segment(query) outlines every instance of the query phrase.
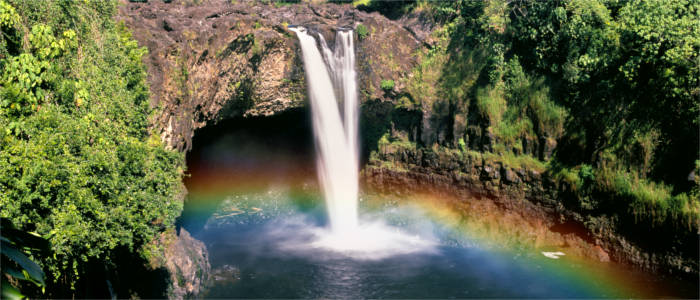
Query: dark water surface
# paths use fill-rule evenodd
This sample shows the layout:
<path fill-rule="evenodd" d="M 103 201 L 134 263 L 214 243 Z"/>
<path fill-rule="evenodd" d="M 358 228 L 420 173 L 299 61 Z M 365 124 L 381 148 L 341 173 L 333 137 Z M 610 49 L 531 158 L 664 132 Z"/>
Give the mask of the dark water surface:
<path fill-rule="evenodd" d="M 323 207 L 309 205 L 306 200 L 285 202 L 285 193 L 260 193 L 228 198 L 217 213 L 210 217 L 202 230 L 194 235 L 208 246 L 212 268 L 212 284 L 203 296 L 209 298 L 609 298 L 686 297 L 693 294 L 693 285 L 677 284 L 650 276 L 639 276 L 626 272 L 624 278 L 616 278 L 608 272 L 597 273 L 595 268 L 564 258 L 556 260 L 546 258 L 538 252 L 520 253 L 495 249 L 485 249 L 467 242 L 456 242 L 447 227 L 421 219 L 420 213 L 410 209 L 390 209 L 370 213 L 374 217 L 383 216 L 391 220 L 390 225 L 408 233 L 415 233 L 422 228 L 420 235 L 431 235 L 438 242 L 432 249 L 405 254 L 359 257 L 343 252 L 310 246 L 317 238 L 308 228 L 321 228 L 325 225 Z M 635 290 L 642 285 L 662 285 L 661 289 L 647 290 Z M 235 215 L 228 214 L 234 206 Z"/>
<path fill-rule="evenodd" d="M 582 266 L 568 261 L 547 259 L 537 252 L 517 254 L 507 251 L 487 250 L 463 241 L 455 243 L 448 227 L 427 220 L 414 208 L 403 209 L 392 206 L 363 214 L 390 220 L 388 224 L 406 233 L 427 236 L 436 240 L 434 247 L 413 253 L 376 257 L 355 255 L 311 246 L 316 238 L 311 229 L 323 228 L 326 222 L 320 197 L 302 193 L 268 191 L 227 197 L 195 237 L 203 241 L 209 249 L 213 283 L 203 296 L 209 298 L 495 298 L 577 298 L 630 297 L 628 290 L 609 285 L 605 278 L 579 275 L 588 271 Z"/>
<path fill-rule="evenodd" d="M 614 295 L 588 288 L 575 277 L 567 277 L 560 274 L 546 272 L 536 265 L 521 261 L 504 259 L 474 248 L 439 246 L 436 253 L 403 254 L 378 260 L 352 258 L 336 252 L 325 250 L 309 250 L 303 253 L 293 250 L 280 249 L 274 237 L 268 234 L 269 224 L 244 223 L 222 226 L 206 230 L 199 236 L 209 248 L 212 267 L 215 271 L 215 284 L 206 292 L 205 297 L 284 298 L 441 298 L 489 297 L 508 298 L 557 297 L 605 297 Z"/>

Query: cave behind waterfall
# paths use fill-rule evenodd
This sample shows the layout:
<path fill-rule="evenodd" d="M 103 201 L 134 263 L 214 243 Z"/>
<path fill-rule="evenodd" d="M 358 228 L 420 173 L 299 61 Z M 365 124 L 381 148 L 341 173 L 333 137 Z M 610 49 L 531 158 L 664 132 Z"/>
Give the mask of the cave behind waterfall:
<path fill-rule="evenodd" d="M 206 220 L 214 211 L 225 195 L 243 192 L 264 191 L 273 186 L 281 187 L 294 185 L 315 184 L 315 172 L 313 134 L 307 108 L 296 108 L 271 116 L 240 117 L 221 121 L 214 125 L 207 126 L 196 131 L 192 143 L 192 148 L 187 154 L 187 177 L 183 180 L 189 193 L 178 225 L 194 233 L 202 229 Z"/>

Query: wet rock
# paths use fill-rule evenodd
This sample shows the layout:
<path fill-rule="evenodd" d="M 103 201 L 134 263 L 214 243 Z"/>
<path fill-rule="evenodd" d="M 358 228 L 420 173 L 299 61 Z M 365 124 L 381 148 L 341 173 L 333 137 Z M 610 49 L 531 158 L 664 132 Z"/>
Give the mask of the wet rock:
<path fill-rule="evenodd" d="M 597 244 L 594 248 L 595 250 L 595 254 L 600 262 L 609 262 L 610 260 L 610 258 L 607 252 L 602 249 L 603 248 L 598 245 Z"/>
<path fill-rule="evenodd" d="M 436 169 L 438 168 L 439 164 L 439 159 L 437 154 L 433 152 L 425 152 L 423 153 L 422 162 L 422 166 L 427 168 Z"/>
<path fill-rule="evenodd" d="M 170 274 L 171 287 L 169 289 L 169 297 L 175 299 L 179 299 L 195 297 L 202 291 L 207 281 L 211 268 L 208 259 L 208 253 L 203 243 L 195 239 L 184 229 L 180 229 L 179 236 L 173 230 L 163 233 L 160 238 L 160 242 L 164 249 L 164 265 Z"/>
<path fill-rule="evenodd" d="M 534 139 L 530 137 L 526 137 L 522 139 L 522 145 L 523 153 L 529 155 L 536 155 L 537 153 L 538 146 L 535 139 Z"/>
<path fill-rule="evenodd" d="M 430 36 L 436 26 L 433 16 L 430 15 L 427 10 L 421 10 L 416 12 L 412 12 L 401 17 L 398 22 L 402 24 L 406 30 L 412 34 L 414 38 L 423 43 L 428 47 L 432 47 L 435 43 L 435 39 Z"/>
<path fill-rule="evenodd" d="M 481 151 L 488 152 L 493 152 L 493 144 L 494 146 L 496 142 L 496 138 L 495 136 L 491 131 L 491 127 L 489 127 L 486 132 L 482 138 L 483 138 L 482 148 Z"/>
<path fill-rule="evenodd" d="M 467 128 L 467 141 L 465 141 L 470 149 L 480 149 L 481 147 L 481 128 L 478 126 L 473 125 L 469 125 Z"/>
<path fill-rule="evenodd" d="M 482 171 L 482 175 L 485 179 L 486 180 L 490 180 L 499 179 L 500 177 L 500 168 L 490 164 L 485 164 L 483 167 Z"/>
<path fill-rule="evenodd" d="M 235 283 L 241 279 L 241 274 L 240 269 L 234 266 L 230 265 L 222 265 L 224 266 L 212 270 L 211 279 L 214 281 L 220 282 L 223 281 L 231 284 Z"/>

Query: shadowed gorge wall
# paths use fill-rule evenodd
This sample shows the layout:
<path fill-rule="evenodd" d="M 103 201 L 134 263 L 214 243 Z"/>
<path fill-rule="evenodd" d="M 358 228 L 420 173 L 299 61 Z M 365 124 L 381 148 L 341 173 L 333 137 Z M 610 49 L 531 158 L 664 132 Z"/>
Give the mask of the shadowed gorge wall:
<path fill-rule="evenodd" d="M 199 231 L 206 220 L 202 215 L 211 215 L 217 207 L 217 201 L 222 201 L 226 196 L 240 192 L 263 191 L 274 186 L 286 187 L 311 182 L 315 184 L 316 176 L 312 130 L 307 108 L 296 108 L 268 117 L 254 117 L 229 119 L 196 131 L 193 141 L 193 146 L 187 155 L 189 175 L 184 181 L 189 193 L 183 213 L 178 222 L 182 226 L 195 233 Z"/>

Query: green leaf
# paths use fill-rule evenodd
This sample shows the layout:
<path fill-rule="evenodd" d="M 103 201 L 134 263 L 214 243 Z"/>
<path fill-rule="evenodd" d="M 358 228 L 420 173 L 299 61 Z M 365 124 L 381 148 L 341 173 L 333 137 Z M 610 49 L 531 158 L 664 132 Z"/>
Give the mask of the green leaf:
<path fill-rule="evenodd" d="M 25 296 L 18 291 L 20 290 L 18 290 L 7 282 L 3 280 L 2 285 L 2 297 L 6 299 L 11 299 L 15 300 L 23 299 Z"/>
<path fill-rule="evenodd" d="M 12 266 L 7 265 L 3 266 L 3 271 L 4 273 L 20 280 L 28 280 L 22 271 Z"/>
<path fill-rule="evenodd" d="M 44 283 L 44 274 L 40 267 L 36 263 L 29 259 L 26 255 L 22 253 L 13 246 L 9 245 L 2 245 L 2 254 L 11 260 L 17 263 L 26 271 L 30 278 L 38 282 L 43 285 Z"/>

